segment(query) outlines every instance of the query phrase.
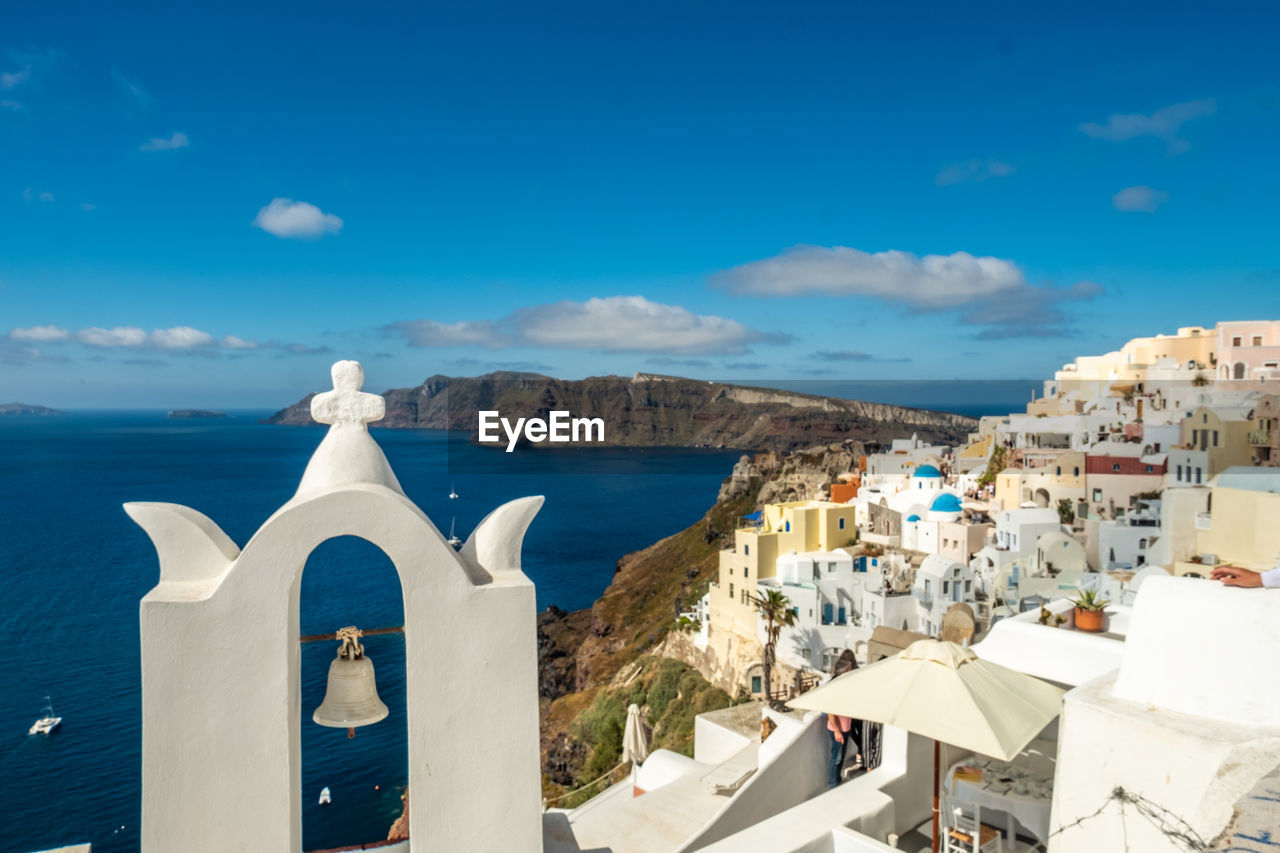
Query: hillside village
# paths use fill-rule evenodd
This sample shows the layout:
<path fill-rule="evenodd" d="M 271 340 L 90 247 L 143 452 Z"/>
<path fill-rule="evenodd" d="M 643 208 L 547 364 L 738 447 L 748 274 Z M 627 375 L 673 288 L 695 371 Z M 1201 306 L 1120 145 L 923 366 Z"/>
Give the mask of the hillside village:
<path fill-rule="evenodd" d="M 722 488 L 718 508 L 741 507 L 731 530 L 706 531 L 720 546 L 708 590 L 681 613 L 657 651 L 690 665 L 740 704 L 698 716 L 691 756 L 662 749 L 629 765 L 632 774 L 575 808 L 548 810 L 547 849 L 869 851 L 930 848 L 928 741 L 890 726 L 863 723 L 861 755 L 840 767 L 842 785 L 830 789 L 825 777 L 826 717 L 800 711 L 848 650 L 865 666 L 937 637 L 971 647 L 979 657 L 1067 690 L 1061 714 L 1007 764 L 964 750 L 948 750 L 941 828 L 943 840 L 977 810 L 955 800 L 968 773 L 988 788 L 993 772 L 1009 783 L 982 798 L 985 824 L 1004 850 L 1260 850 L 1280 827 L 1266 800 L 1280 770 L 1276 691 L 1244 675 L 1244 661 L 1210 664 L 1213 633 L 1229 632 L 1233 643 L 1260 643 L 1266 620 L 1280 615 L 1280 601 L 1210 581 L 1215 569 L 1233 567 L 1247 577 L 1276 568 L 1280 559 L 1280 397 L 1280 321 L 1181 328 L 1175 334 L 1133 339 L 1117 352 L 1075 359 L 1053 375 L 1023 412 L 983 418 L 965 442 L 949 446 L 906 434 L 864 450 L 847 442 L 790 454 L 743 456 Z M 1206 769 L 1194 777 L 1170 770 L 1170 751 Z M 628 684 L 648 665 L 623 667 L 611 684 Z M 1232 758 L 1244 743 L 1254 743 L 1242 775 Z M 1174 823 L 1132 817 L 1177 811 Z M 1187 691 L 1185 671 L 1194 671 L 1198 686 Z"/>
<path fill-rule="evenodd" d="M 1270 569 L 1280 549 L 1254 521 L 1280 512 L 1277 410 L 1280 381 L 1280 322 L 1259 322 L 1182 328 L 1175 334 L 1130 340 L 1118 353 L 1078 359 L 1057 371 L 1023 413 L 983 418 L 964 444 L 952 447 L 905 435 L 878 452 L 853 457 L 848 470 L 810 492 L 771 502 L 740 519 L 731 546 L 719 553 L 718 575 L 696 608 L 682 614 L 692 642 L 671 642 L 668 650 L 694 664 L 718 686 L 762 697 L 765 621 L 756 603 L 765 591 L 781 592 L 792 606 L 794 623 L 782 628 L 771 692 L 785 692 L 798 677 L 826 674 L 841 650 L 864 648 L 878 626 L 930 636 L 940 633 L 945 613 L 957 603 L 969 609 L 979 639 L 993 624 L 1092 586 L 1108 601 L 1131 604 L 1144 579 L 1156 573 L 1206 578 L 1216 563 Z M 724 487 L 722 498 L 745 490 L 756 472 L 752 458 L 743 457 Z"/>

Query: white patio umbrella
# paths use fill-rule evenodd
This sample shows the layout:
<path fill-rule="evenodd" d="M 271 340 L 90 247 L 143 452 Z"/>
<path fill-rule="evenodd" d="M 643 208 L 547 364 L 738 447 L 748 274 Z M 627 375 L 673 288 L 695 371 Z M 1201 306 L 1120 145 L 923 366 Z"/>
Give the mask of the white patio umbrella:
<path fill-rule="evenodd" d="M 633 703 L 628 708 L 627 717 L 622 740 L 622 762 L 630 761 L 634 764 L 642 764 L 648 755 L 648 735 L 641 716 L 641 711 L 637 704 Z"/>
<path fill-rule="evenodd" d="M 1060 713 L 1063 690 L 1041 680 L 979 658 L 971 649 L 940 640 L 919 640 L 895 656 L 848 673 L 790 701 L 790 706 L 892 725 L 934 739 L 933 831 L 935 852 L 938 838 L 939 741 L 1005 760 L 1012 760 L 1040 731 Z"/>

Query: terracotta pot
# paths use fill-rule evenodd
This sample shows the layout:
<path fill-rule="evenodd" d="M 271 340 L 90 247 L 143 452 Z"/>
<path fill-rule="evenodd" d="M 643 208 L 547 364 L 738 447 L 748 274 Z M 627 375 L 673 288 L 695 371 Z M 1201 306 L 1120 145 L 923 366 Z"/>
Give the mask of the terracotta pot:
<path fill-rule="evenodd" d="M 1105 615 L 1105 610 L 1086 610 L 1076 607 L 1074 611 L 1075 628 L 1080 631 L 1089 632 L 1100 632 L 1104 631 Z"/>

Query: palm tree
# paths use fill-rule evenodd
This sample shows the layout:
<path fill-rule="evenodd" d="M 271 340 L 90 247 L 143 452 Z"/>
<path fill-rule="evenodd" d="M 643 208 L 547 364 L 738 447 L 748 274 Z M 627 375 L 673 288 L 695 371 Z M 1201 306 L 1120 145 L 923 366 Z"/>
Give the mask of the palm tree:
<path fill-rule="evenodd" d="M 757 610 L 766 621 L 766 642 L 764 648 L 763 667 L 764 689 L 766 701 L 771 702 L 772 670 L 775 659 L 776 646 L 782 627 L 795 625 L 795 613 L 788 598 L 778 590 L 769 589 L 754 594 L 751 599 Z"/>

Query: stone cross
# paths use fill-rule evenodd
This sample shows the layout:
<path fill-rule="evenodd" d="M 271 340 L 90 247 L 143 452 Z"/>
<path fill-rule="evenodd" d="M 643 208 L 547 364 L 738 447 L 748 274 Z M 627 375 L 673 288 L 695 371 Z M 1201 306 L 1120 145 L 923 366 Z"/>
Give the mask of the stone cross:
<path fill-rule="evenodd" d="M 379 395 L 363 392 L 364 372 L 360 364 L 355 361 L 346 360 L 334 363 L 331 372 L 334 390 L 317 394 L 311 401 L 311 414 L 314 421 L 335 426 L 352 425 L 363 425 L 383 419 L 385 412 L 385 400 Z"/>

